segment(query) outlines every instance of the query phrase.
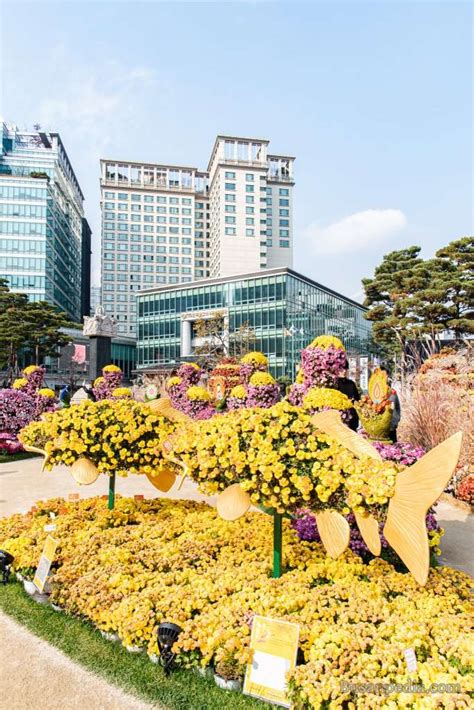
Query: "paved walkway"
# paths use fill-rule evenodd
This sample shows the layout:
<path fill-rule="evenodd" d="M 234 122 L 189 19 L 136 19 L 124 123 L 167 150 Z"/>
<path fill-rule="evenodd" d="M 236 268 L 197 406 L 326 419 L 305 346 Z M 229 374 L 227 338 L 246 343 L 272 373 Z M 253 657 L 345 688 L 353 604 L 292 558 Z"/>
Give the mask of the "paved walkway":
<path fill-rule="evenodd" d="M 148 704 L 122 691 L 99 677 L 77 665 L 61 652 L 32 634 L 9 617 L 0 613 L 0 691 L 2 699 L 2 707 L 6 710 L 24 710 L 31 708 L 54 710 L 148 710 L 160 706 Z"/>

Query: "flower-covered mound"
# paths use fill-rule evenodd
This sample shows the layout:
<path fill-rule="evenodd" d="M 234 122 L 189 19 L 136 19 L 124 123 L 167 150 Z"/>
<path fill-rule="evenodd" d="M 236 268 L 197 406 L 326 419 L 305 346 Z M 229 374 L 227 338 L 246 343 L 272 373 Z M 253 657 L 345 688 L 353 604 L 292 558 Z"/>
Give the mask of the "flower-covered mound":
<path fill-rule="evenodd" d="M 239 409 L 203 422 L 186 423 L 173 439 L 173 456 L 188 465 L 188 475 L 196 481 L 203 492 L 212 494 L 225 489 L 231 484 L 240 483 L 241 488 L 248 492 L 253 503 L 282 513 L 304 507 L 313 509 L 332 508 L 344 513 L 368 511 L 378 517 L 383 516 L 384 507 L 393 495 L 396 476 L 401 467 L 391 462 L 380 462 L 367 456 L 358 458 L 335 440 L 315 429 L 311 422 L 311 414 L 284 401 L 269 408 Z"/>
<path fill-rule="evenodd" d="M 99 473 L 157 473 L 163 465 L 163 444 L 174 428 L 171 422 L 156 414 L 144 404 L 138 403 L 127 397 L 114 400 L 104 400 L 93 402 L 87 399 L 72 407 L 44 415 L 41 421 L 32 423 L 23 429 L 20 435 L 21 442 L 26 446 L 33 446 L 43 449 L 47 455 L 46 468 L 51 469 L 54 465 L 63 464 L 70 466 L 82 456 L 90 460 L 96 465 Z"/>
<path fill-rule="evenodd" d="M 432 570 L 426 587 L 420 588 L 410 575 L 400 574 L 380 558 L 367 565 L 348 550 L 338 561 L 331 560 L 317 543 L 300 542 L 288 522 L 284 521 L 284 561 L 287 571 L 280 579 L 271 579 L 271 517 L 255 512 L 232 524 L 220 520 L 212 508 L 199 503 L 158 499 L 136 501 L 118 498 L 116 511 L 108 511 L 104 499 L 89 499 L 72 504 L 61 499 L 38 503 L 27 515 L 15 515 L 0 522 L 0 547 L 15 555 L 14 568 L 31 577 L 48 533 L 43 530 L 51 511 L 57 514 L 55 536 L 59 542 L 52 580 L 52 601 L 69 612 L 92 622 L 100 631 L 117 632 L 124 645 L 144 648 L 150 654 L 158 654 L 156 628 L 164 620 L 179 624 L 183 630 L 175 647 L 180 665 L 230 667 L 242 677 L 248 657 L 252 618 L 255 613 L 300 624 L 301 663 L 289 678 L 290 697 L 296 710 L 326 707 L 378 708 L 419 707 L 469 708 L 473 683 L 469 671 L 472 642 L 468 635 L 469 578 L 462 572 L 444 567 Z M 459 684 L 460 694 L 421 694 L 357 695 L 343 689 L 343 684 L 374 683 L 381 684 L 412 682 L 429 687 L 431 683 Z M 408 674 L 403 650 L 413 647 L 417 658 L 417 672 Z"/>

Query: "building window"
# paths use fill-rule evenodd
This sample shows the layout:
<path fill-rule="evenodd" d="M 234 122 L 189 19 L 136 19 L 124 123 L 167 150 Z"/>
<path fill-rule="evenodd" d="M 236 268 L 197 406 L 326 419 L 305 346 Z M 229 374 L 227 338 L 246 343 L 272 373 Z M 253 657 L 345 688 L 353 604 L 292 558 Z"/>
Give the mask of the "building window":
<path fill-rule="evenodd" d="M 245 186 L 246 192 L 254 192 L 254 185 L 247 185 Z"/>
<path fill-rule="evenodd" d="M 253 182 L 254 180 L 254 174 L 248 173 L 246 173 L 245 180 L 249 182 Z"/>
<path fill-rule="evenodd" d="M 280 219 L 280 226 L 283 227 L 288 227 L 289 225 L 289 220 L 285 219 Z"/>
<path fill-rule="evenodd" d="M 236 206 L 234 205 L 225 205 L 225 212 L 231 213 L 235 213 L 236 211 Z"/>
<path fill-rule="evenodd" d="M 225 223 L 230 224 L 235 224 L 236 222 L 236 218 L 232 216 L 225 216 Z"/>
<path fill-rule="evenodd" d="M 236 187 L 235 183 L 231 183 L 227 182 L 225 184 L 225 189 L 228 190 L 235 190 L 236 188 Z"/>
<path fill-rule="evenodd" d="M 246 236 L 254 237 L 254 229 L 251 229 L 247 228 L 246 231 Z"/>
<path fill-rule="evenodd" d="M 282 237 L 289 237 L 289 230 L 280 229 L 279 236 Z"/>
<path fill-rule="evenodd" d="M 253 204 L 254 202 L 254 197 L 250 195 L 247 195 L 246 198 L 246 203 L 249 204 Z"/>
<path fill-rule="evenodd" d="M 228 179 L 232 180 L 236 179 L 236 175 L 235 172 L 225 172 L 225 179 Z"/>
<path fill-rule="evenodd" d="M 290 247 L 290 243 L 289 240 L 284 240 L 280 239 L 279 243 L 280 247 L 284 248 L 288 248 Z"/>
<path fill-rule="evenodd" d="M 280 209 L 279 212 L 280 216 L 287 217 L 289 216 L 289 210 L 287 209 Z"/>
<path fill-rule="evenodd" d="M 246 207 L 246 214 L 254 214 L 254 207 Z"/>
<path fill-rule="evenodd" d="M 225 230 L 225 234 L 228 235 L 235 235 L 236 233 L 236 229 L 232 227 L 226 227 Z"/>
<path fill-rule="evenodd" d="M 289 189 L 287 188 L 280 188 L 279 191 L 279 195 L 282 196 L 289 196 Z"/>
<path fill-rule="evenodd" d="M 236 200 L 236 195 L 234 194 L 227 194 L 226 192 L 225 196 L 225 200 L 228 202 L 235 202 Z"/>
<path fill-rule="evenodd" d="M 246 225 L 254 225 L 254 218 L 250 217 L 246 217 Z"/>
<path fill-rule="evenodd" d="M 284 206 L 289 206 L 289 199 L 280 199 L 279 202 L 280 206 L 286 207 Z"/>

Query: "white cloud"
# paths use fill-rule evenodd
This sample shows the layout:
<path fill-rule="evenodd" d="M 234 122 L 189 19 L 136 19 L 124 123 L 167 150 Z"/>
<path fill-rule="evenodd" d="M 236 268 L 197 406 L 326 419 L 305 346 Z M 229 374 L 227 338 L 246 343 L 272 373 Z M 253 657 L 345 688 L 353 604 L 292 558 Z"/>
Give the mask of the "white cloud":
<path fill-rule="evenodd" d="M 323 227 L 315 221 L 303 231 L 304 243 L 316 254 L 332 255 L 359 251 L 364 248 L 376 246 L 386 241 L 393 235 L 403 229 L 407 223 L 406 217 L 402 211 L 395 209 L 370 209 L 347 216 L 341 220 Z"/>

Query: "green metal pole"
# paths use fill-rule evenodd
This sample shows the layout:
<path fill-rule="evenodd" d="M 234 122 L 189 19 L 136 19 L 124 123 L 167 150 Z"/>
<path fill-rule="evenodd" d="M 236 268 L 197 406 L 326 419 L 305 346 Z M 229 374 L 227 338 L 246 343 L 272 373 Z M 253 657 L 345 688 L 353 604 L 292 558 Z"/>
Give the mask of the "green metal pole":
<path fill-rule="evenodd" d="M 114 471 L 109 477 L 109 484 L 108 503 L 108 507 L 109 511 L 114 509 L 115 495 L 115 481 L 116 475 Z"/>
<path fill-rule="evenodd" d="M 273 515 L 274 519 L 273 542 L 273 572 L 272 577 L 277 578 L 281 577 L 282 551 L 282 514 L 274 513 Z"/>

